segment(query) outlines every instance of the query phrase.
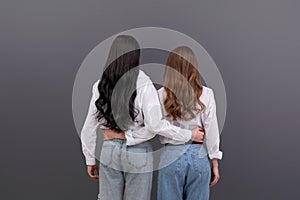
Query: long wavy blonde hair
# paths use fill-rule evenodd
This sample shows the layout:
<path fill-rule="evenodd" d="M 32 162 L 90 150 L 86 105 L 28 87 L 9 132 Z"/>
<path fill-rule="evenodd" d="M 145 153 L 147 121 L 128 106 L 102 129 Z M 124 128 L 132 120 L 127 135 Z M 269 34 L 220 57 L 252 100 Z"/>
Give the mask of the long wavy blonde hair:
<path fill-rule="evenodd" d="M 166 67 L 164 75 L 164 87 L 166 94 L 164 101 L 164 106 L 168 117 L 174 120 L 189 120 L 195 118 L 198 113 L 202 110 L 205 109 L 205 105 L 200 101 L 200 97 L 202 93 L 203 89 L 200 79 L 200 74 L 198 70 L 198 63 L 195 54 L 189 47 L 181 46 L 174 49 L 170 54 L 168 58 L 166 63 Z"/>

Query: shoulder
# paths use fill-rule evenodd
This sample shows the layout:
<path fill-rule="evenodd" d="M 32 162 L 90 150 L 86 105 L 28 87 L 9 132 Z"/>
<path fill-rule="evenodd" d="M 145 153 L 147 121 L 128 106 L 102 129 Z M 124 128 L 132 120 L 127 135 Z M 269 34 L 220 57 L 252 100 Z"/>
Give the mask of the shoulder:
<path fill-rule="evenodd" d="M 94 82 L 92 86 L 92 89 L 93 93 L 97 93 L 98 91 L 98 87 L 100 80 L 98 80 Z"/>
<path fill-rule="evenodd" d="M 149 76 L 145 74 L 146 73 L 141 70 L 139 70 L 138 79 L 138 80 L 142 79 L 140 80 L 150 80 L 150 77 Z"/>
<path fill-rule="evenodd" d="M 97 80 L 93 83 L 93 88 L 98 86 L 100 81 L 99 79 Z"/>
<path fill-rule="evenodd" d="M 158 90 L 158 94 L 161 96 L 163 96 L 165 92 L 165 91 L 164 87 L 162 87 Z"/>
<path fill-rule="evenodd" d="M 212 95 L 213 93 L 213 89 L 206 86 L 202 86 L 203 88 L 202 94 L 203 93 L 207 95 Z"/>
<path fill-rule="evenodd" d="M 211 98 L 214 98 L 214 94 L 213 89 L 206 86 L 203 86 L 202 95 L 201 93 L 200 100 L 206 102 L 207 102 L 211 100 Z"/>
<path fill-rule="evenodd" d="M 162 87 L 157 91 L 158 93 L 159 98 L 162 102 L 164 100 L 165 96 L 165 91 L 164 87 Z"/>
<path fill-rule="evenodd" d="M 151 86 L 151 87 L 153 86 L 154 87 L 152 82 L 149 76 L 145 74 L 142 70 L 139 70 L 139 72 L 137 80 L 137 89 L 142 88 L 147 88 L 147 86 Z"/>

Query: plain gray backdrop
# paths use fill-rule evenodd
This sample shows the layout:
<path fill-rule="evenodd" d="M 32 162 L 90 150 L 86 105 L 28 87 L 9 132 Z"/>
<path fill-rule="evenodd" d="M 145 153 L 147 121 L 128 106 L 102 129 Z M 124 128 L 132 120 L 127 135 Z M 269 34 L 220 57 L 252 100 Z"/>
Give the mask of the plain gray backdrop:
<path fill-rule="evenodd" d="M 96 199 L 98 184 L 88 178 L 78 136 L 72 119 L 72 88 L 76 73 L 86 55 L 100 42 L 113 34 L 132 28 L 151 26 L 170 28 L 186 34 L 198 41 L 210 54 L 218 66 L 224 81 L 228 99 L 227 116 L 221 139 L 221 148 L 225 154 L 220 164 L 221 180 L 211 191 L 211 200 L 264 200 L 299 199 L 300 169 L 299 155 L 300 150 L 299 89 L 300 38 L 299 14 L 300 1 L 292 0 L 226 0 L 222 1 L 210 0 L 181 1 L 169 0 L 152 1 L 130 0 L 123 1 L 107 0 L 1 0 L 0 9 L 0 86 L 1 90 L 0 189 L 0 199 L 88 200 Z"/>

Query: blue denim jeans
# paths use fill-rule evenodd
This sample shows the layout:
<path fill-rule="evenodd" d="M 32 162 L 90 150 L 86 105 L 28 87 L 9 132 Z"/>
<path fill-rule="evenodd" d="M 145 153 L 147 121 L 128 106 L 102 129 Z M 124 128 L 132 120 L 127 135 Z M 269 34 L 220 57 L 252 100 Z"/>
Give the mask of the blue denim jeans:
<path fill-rule="evenodd" d="M 209 200 L 209 186 L 211 174 L 210 167 L 210 163 L 205 145 L 188 144 L 190 145 L 166 145 L 164 150 L 161 155 L 160 164 L 160 169 L 158 173 L 158 189 L 157 200 Z"/>
<path fill-rule="evenodd" d="M 152 155 L 150 153 L 152 149 L 151 145 L 147 142 L 133 146 L 126 146 L 126 142 L 122 140 L 114 139 L 112 140 L 104 141 L 102 148 L 100 160 L 99 189 L 98 200 L 150 200 L 152 183 L 153 159 Z"/>

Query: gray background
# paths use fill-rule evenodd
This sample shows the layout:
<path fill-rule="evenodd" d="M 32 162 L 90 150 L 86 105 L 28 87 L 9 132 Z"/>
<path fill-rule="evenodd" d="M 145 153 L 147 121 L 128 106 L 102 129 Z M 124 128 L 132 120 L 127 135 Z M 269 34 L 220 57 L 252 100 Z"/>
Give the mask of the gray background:
<path fill-rule="evenodd" d="M 83 59 L 98 43 L 113 34 L 132 28 L 148 26 L 158 26 L 172 29 L 185 33 L 199 42 L 210 54 L 218 66 L 226 87 L 228 102 L 227 116 L 221 139 L 221 148 L 224 152 L 224 159 L 220 162 L 221 180 L 212 190 L 211 199 L 228 199 L 233 200 L 298 199 L 300 195 L 297 187 L 300 183 L 298 170 L 300 166 L 299 157 L 299 90 L 299 51 L 300 43 L 299 10 L 300 2 L 295 0 L 275 0 L 177 1 L 173 0 L 157 1 L 128 0 L 124 1 L 68 0 L 2 0 L 0 7 L 0 49 L 1 129 L 0 152 L 1 158 L 0 199 L 95 199 L 97 192 L 97 183 L 90 180 L 87 176 L 79 140 L 73 123 L 71 104 L 73 81 Z"/>

